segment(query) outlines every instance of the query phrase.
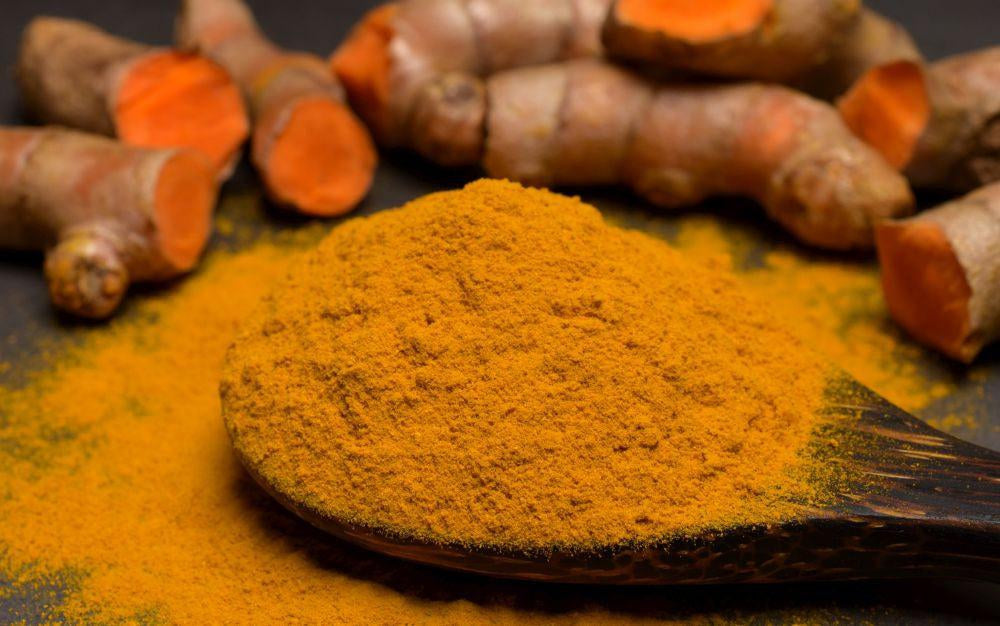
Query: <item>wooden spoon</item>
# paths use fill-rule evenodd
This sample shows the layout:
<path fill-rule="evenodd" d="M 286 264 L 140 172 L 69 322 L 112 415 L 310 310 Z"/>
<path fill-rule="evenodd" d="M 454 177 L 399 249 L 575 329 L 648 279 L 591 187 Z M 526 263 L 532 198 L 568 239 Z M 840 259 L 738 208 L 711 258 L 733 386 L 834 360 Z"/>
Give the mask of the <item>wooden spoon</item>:
<path fill-rule="evenodd" d="M 1000 582 L 1000 454 L 932 429 L 853 380 L 845 380 L 833 395 L 843 400 L 829 403 L 827 411 L 847 417 L 834 462 L 846 463 L 855 479 L 840 489 L 837 504 L 810 513 L 806 518 L 774 526 L 749 526 L 685 537 L 639 548 L 617 544 L 583 552 L 556 551 L 531 555 L 491 546 L 474 548 L 394 537 L 301 507 L 263 478 L 250 463 L 243 462 L 254 479 L 279 502 L 310 523 L 342 539 L 388 555 L 434 566 L 507 578 L 567 583 L 650 584 L 750 583 L 909 577 L 950 577 Z"/>

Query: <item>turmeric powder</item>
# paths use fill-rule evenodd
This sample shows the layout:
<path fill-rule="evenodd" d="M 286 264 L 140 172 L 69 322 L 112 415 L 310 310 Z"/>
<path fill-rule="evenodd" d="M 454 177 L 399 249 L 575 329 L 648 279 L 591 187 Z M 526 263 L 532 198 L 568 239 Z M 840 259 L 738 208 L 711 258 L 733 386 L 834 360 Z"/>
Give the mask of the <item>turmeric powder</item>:
<path fill-rule="evenodd" d="M 302 507 L 342 521 L 425 540 L 532 549 L 654 541 L 684 531 L 785 520 L 796 514 L 796 502 L 818 498 L 819 488 L 798 475 L 807 464 L 803 454 L 818 423 L 828 367 L 725 275 L 693 265 L 660 241 L 605 225 L 595 209 L 571 198 L 502 181 L 483 180 L 458 191 L 433 194 L 399 209 L 339 227 L 261 306 L 230 350 L 221 390 L 224 416 L 239 456 L 269 486 Z"/>
<path fill-rule="evenodd" d="M 314 228 L 250 245 L 242 228 L 216 228 L 233 234 L 242 251 L 215 246 L 196 273 L 173 290 L 137 297 L 125 315 L 50 349 L 49 363 L 30 375 L 20 361 L 0 376 L 0 455 L 0 616 L 14 622 L 268 623 L 489 624 L 722 623 L 789 619 L 798 623 L 854 623 L 912 614 L 872 604 L 874 593 L 859 602 L 822 588 L 817 595 L 789 600 L 754 591 L 719 593 L 716 588 L 632 589 L 545 587 L 459 576 L 382 557 L 343 544 L 295 520 L 250 483 L 235 460 L 219 414 L 218 385 L 223 353 L 254 304 L 322 232 Z M 616 218 L 655 232 L 679 231 L 673 240 L 690 258 L 731 260 L 743 283 L 769 300 L 780 315 L 868 385 L 928 418 L 938 414 L 924 410 L 938 395 L 956 391 L 936 370 L 909 370 L 932 363 L 919 346 L 905 342 L 882 311 L 876 270 L 866 263 L 811 261 L 793 248 L 755 265 L 756 231 L 707 215 L 644 218 L 639 212 L 613 213 Z M 223 218 L 241 223 L 256 199 L 229 198 L 220 209 Z M 878 604 L 906 605 L 896 592 Z M 954 422 L 967 421 L 959 406 Z"/>

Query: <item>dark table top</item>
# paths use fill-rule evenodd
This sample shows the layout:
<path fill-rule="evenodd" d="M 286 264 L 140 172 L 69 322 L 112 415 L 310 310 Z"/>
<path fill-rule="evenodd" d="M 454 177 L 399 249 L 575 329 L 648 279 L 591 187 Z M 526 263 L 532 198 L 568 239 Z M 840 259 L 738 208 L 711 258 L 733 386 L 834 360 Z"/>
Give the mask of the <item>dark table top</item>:
<path fill-rule="evenodd" d="M 1000 586 L 946 581 L 917 581 L 784 586 L 755 589 L 720 588 L 710 591 L 662 590 L 654 593 L 677 595 L 678 613 L 687 614 L 727 605 L 766 622 L 831 621 L 891 623 L 972 623 L 1000 621 Z M 0 62 L 11 74 L 20 32 L 32 15 L 51 14 L 85 19 L 122 36 L 157 44 L 169 44 L 177 2 L 170 0 L 4 0 L 0 26 Z M 17 375 L 18 363 L 29 363 L 42 341 L 66 337 L 74 325 L 52 313 L 41 274 L 39 254 L 0 253 L 0 362 L 13 363 L 10 374 Z M 870 0 L 868 4 L 908 26 L 929 59 L 999 43 L 1000 3 L 996 0 Z M 339 42 L 356 19 L 377 2 L 370 0 L 248 0 L 266 31 L 280 44 L 325 55 Z M 398 205 L 423 193 L 464 183 L 474 172 L 442 172 L 406 155 L 390 155 L 382 161 L 372 194 L 359 211 L 365 213 Z M 988 375 L 981 414 L 987 418 L 980 428 L 959 434 L 982 445 L 1000 449 L 1000 350 L 993 349 L 985 358 Z M 0 117 L 8 124 L 26 123 L 12 80 L 0 81 Z M 641 204 L 625 194 L 603 194 L 584 197 L 609 210 L 643 213 Z M 236 194 L 255 186 L 253 174 L 244 163 L 225 191 Z M 606 591 L 622 601 L 642 603 L 645 591 Z M 527 593 L 533 596 L 558 596 L 561 588 L 536 586 Z M 274 223 L 265 227 L 288 227 L 288 221 L 274 215 Z M 550 597 L 545 600 L 558 603 L 558 598 Z"/>

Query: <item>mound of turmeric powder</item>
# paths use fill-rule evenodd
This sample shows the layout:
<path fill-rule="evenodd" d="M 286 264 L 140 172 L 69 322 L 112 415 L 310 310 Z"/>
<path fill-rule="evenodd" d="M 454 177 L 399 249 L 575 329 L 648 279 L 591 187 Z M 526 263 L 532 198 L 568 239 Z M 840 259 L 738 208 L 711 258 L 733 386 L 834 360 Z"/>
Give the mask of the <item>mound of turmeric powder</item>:
<path fill-rule="evenodd" d="M 229 353 L 221 387 L 224 417 L 239 455 L 269 486 L 299 505 L 336 519 L 424 540 L 532 549 L 657 540 L 681 531 L 784 520 L 817 495 L 817 487 L 803 477 L 806 448 L 817 425 L 828 369 L 727 274 L 692 263 L 661 241 L 606 225 L 597 210 L 575 199 L 500 181 L 479 181 L 459 191 L 433 194 L 396 210 L 339 226 L 268 298 L 248 322 Z"/>

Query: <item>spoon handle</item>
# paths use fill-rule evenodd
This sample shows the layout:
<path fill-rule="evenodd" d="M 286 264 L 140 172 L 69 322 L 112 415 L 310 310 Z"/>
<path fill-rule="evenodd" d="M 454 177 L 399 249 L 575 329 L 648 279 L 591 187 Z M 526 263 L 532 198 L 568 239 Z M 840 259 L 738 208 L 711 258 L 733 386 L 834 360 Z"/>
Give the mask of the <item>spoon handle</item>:
<path fill-rule="evenodd" d="M 861 445 L 851 446 L 849 462 L 862 476 L 853 492 L 845 490 L 845 524 L 860 523 L 855 540 L 860 549 L 865 546 L 881 547 L 881 560 L 871 566 L 884 571 L 909 570 L 908 574 L 946 575 L 1000 582 L 1000 454 L 945 434 L 904 412 L 870 391 L 861 389 L 852 394 L 861 401 L 836 407 L 845 413 L 852 412 L 858 419 L 851 424 Z"/>

